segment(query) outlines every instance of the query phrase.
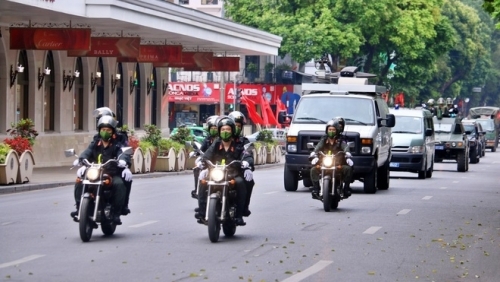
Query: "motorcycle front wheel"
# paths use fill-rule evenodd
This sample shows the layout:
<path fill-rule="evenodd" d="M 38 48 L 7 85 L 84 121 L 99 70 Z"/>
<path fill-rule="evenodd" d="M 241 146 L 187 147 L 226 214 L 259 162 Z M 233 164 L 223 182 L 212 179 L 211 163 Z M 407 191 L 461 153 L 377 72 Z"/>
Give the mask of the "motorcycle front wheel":
<path fill-rule="evenodd" d="M 323 203 L 324 209 L 325 212 L 329 212 L 331 208 L 330 205 L 332 198 L 330 194 L 331 188 L 331 179 L 328 177 L 327 177 L 323 179 L 322 192 Z"/>
<path fill-rule="evenodd" d="M 220 226 L 220 221 L 219 221 L 221 205 L 220 200 L 219 198 L 210 198 L 209 202 L 208 219 L 208 233 L 210 241 L 214 243 L 218 241 L 221 227 Z"/>
<path fill-rule="evenodd" d="M 236 231 L 236 226 L 235 222 L 228 217 L 225 222 L 223 222 L 222 226 L 223 232 L 226 237 L 233 237 Z"/>
<path fill-rule="evenodd" d="M 94 204 L 89 198 L 84 198 L 82 201 L 80 208 L 80 212 L 81 216 L 79 220 L 79 229 L 81 240 L 84 242 L 88 242 L 91 238 L 93 230 L 93 223 L 91 217 L 92 217 Z"/>

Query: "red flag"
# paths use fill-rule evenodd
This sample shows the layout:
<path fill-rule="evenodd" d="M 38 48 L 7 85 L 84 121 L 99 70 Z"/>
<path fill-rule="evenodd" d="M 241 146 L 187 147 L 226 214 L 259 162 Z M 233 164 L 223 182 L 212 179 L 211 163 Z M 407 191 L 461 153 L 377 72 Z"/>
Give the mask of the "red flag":
<path fill-rule="evenodd" d="M 266 110 L 265 111 L 263 104 L 264 106 L 264 99 L 261 93 L 257 95 L 257 102 L 261 107 L 261 114 L 263 121 L 263 125 L 265 126 L 270 126 L 268 116 Z"/>
<path fill-rule="evenodd" d="M 246 105 L 249 117 L 255 124 L 263 125 L 264 123 L 262 119 L 258 114 L 256 110 L 254 102 L 249 99 L 248 99 L 244 94 L 241 99 L 241 103 Z"/>

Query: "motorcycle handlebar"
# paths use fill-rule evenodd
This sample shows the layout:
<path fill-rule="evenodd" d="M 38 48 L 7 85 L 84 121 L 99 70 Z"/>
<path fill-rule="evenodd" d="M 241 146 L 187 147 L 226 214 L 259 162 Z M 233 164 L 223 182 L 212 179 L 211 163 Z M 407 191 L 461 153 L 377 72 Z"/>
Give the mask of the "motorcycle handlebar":
<path fill-rule="evenodd" d="M 119 163 L 117 162 L 120 160 L 116 159 L 109 159 L 108 161 L 101 165 L 103 166 L 103 167 L 110 163 L 111 162 Z M 89 167 L 93 164 L 91 163 L 86 159 L 83 159 L 82 163 L 86 166 Z"/>
<path fill-rule="evenodd" d="M 212 168 L 216 166 L 216 165 L 213 164 L 210 160 L 206 159 L 204 160 L 208 165 L 208 166 Z M 228 164 L 225 165 L 227 166 L 231 166 L 233 164 L 237 163 L 241 163 L 241 161 L 237 160 L 235 160 L 233 161 Z"/>

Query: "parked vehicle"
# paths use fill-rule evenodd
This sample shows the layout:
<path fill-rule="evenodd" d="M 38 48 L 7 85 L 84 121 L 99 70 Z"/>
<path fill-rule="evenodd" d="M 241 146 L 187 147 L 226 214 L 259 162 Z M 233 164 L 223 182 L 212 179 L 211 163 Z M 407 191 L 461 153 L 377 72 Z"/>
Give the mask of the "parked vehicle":
<path fill-rule="evenodd" d="M 454 118 L 444 118 L 438 119 L 435 115 L 433 118 L 435 129 L 435 162 L 441 162 L 444 160 L 455 160 L 457 163 L 457 171 L 462 172 L 468 171 L 469 167 L 469 141 L 465 132 L 465 130 L 460 119 L 456 117 Z"/>
<path fill-rule="evenodd" d="M 474 120 L 462 120 L 464 128 L 469 140 L 470 151 L 469 154 L 470 159 L 470 163 L 478 163 L 481 157 L 485 155 L 485 144 L 486 146 L 485 137 L 485 133 L 482 128 L 481 124 Z"/>
<path fill-rule="evenodd" d="M 392 135 L 393 141 L 391 151 L 391 161 L 388 168 L 392 171 L 404 171 L 418 173 L 418 179 L 431 178 L 433 173 L 435 152 L 435 140 L 433 116 L 430 111 L 423 109 L 390 109 L 390 112 L 395 115 L 396 123 L 392 130 Z"/>
<path fill-rule="evenodd" d="M 472 108 L 469 111 L 469 117 L 467 118 L 474 119 L 491 119 L 494 121 L 495 127 L 494 125 L 496 135 L 495 144 L 493 148 L 491 148 L 493 153 L 494 152 L 495 152 L 499 142 L 500 134 L 500 108 L 498 107 L 493 107 L 486 106 L 482 107 L 478 107 Z"/>
<path fill-rule="evenodd" d="M 346 123 L 344 133 L 349 142 L 353 142 L 351 149 L 353 164 L 353 179 L 363 181 L 365 193 L 376 193 L 377 189 L 384 190 L 389 188 L 390 175 L 389 166 L 392 145 L 391 128 L 395 123 L 395 116 L 389 113 L 389 108 L 381 95 L 386 92 L 386 87 L 368 84 L 368 78 L 376 75 L 358 72 L 356 67 L 346 67 L 341 72 L 332 74 L 327 79 L 315 77 L 313 78 L 324 83 L 302 83 L 303 94 L 297 106 L 287 133 L 286 152 L 284 171 L 284 187 L 286 191 L 296 191 L 298 187 L 298 181 L 303 180 L 305 186 L 311 186 L 310 173 L 311 165 L 308 159 L 309 151 L 306 144 L 312 142 L 316 145 L 325 133 L 325 124 L 334 117 L 343 117 Z M 280 112 L 278 116 L 280 124 L 285 124 L 288 117 L 285 112 Z M 333 80 L 337 80 L 337 84 L 328 83 Z"/>
<path fill-rule="evenodd" d="M 494 121 L 491 119 L 476 119 L 476 120 L 482 127 L 485 132 L 485 138 L 486 144 L 485 148 L 491 150 L 491 152 L 496 152 L 496 148 L 498 147 L 498 140 L 499 142 L 497 131 L 495 127 Z"/>
<path fill-rule="evenodd" d="M 192 137 L 193 135 L 194 140 L 200 143 L 202 143 L 208 135 L 208 133 L 203 127 L 195 126 L 187 126 L 188 129 L 190 129 L 191 135 Z M 175 135 L 177 133 L 178 129 L 179 128 L 174 128 L 171 133 L 171 135 Z"/>

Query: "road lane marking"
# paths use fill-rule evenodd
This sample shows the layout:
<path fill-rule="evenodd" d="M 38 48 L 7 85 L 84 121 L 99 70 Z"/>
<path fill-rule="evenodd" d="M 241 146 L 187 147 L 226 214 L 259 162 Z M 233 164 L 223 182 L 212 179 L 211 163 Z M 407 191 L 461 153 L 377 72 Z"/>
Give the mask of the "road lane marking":
<path fill-rule="evenodd" d="M 298 282 L 303 280 L 315 274 L 323 269 L 332 263 L 334 261 L 330 261 L 322 260 L 317 262 L 317 263 L 301 272 L 294 275 L 282 281 L 283 282 Z"/>
<path fill-rule="evenodd" d="M 6 263 L 0 264 L 0 269 L 3 268 L 5 268 L 11 266 L 17 265 L 23 263 L 40 258 L 46 256 L 44 255 L 32 255 L 21 259 Z"/>
<path fill-rule="evenodd" d="M 447 187 L 441 187 L 438 189 L 447 189 Z"/>
<path fill-rule="evenodd" d="M 459 181 L 452 181 L 452 183 L 459 183 Z"/>
<path fill-rule="evenodd" d="M 1 224 L 3 226 L 4 226 L 14 223 L 12 222 L 6 222 Z"/>
<path fill-rule="evenodd" d="M 266 195 L 277 193 L 279 191 L 274 191 L 272 192 L 263 193 Z"/>
<path fill-rule="evenodd" d="M 407 214 L 412 210 L 410 209 L 404 209 L 400 211 L 396 214 L 399 215 L 403 215 Z"/>
<path fill-rule="evenodd" d="M 426 196 L 421 199 L 423 200 L 428 200 L 432 198 L 434 196 Z"/>
<path fill-rule="evenodd" d="M 128 226 L 131 228 L 135 228 L 142 227 L 148 225 L 153 224 L 159 221 L 146 221 L 146 222 L 134 225 Z"/>
<path fill-rule="evenodd" d="M 375 233 L 383 227 L 373 226 L 369 228 L 362 233 L 365 234 L 373 234 Z"/>

